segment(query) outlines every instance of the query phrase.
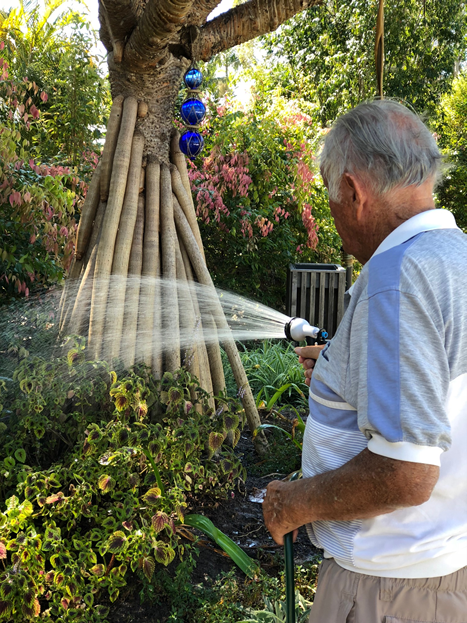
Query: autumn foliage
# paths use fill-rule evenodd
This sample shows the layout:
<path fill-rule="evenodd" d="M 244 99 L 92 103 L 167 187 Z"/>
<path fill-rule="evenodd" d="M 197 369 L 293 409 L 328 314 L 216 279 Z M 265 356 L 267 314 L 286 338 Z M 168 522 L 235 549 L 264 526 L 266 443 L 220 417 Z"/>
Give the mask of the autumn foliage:
<path fill-rule="evenodd" d="M 301 111 L 296 103 L 277 98 L 273 102 L 264 94 L 257 92 L 251 105 L 245 109 L 234 108 L 229 102 L 209 101 L 209 116 L 203 131 L 207 147 L 204 157 L 195 161 L 189 172 L 190 180 L 206 249 L 207 260 L 218 284 L 238 292 L 257 297 L 273 306 L 280 307 L 285 289 L 286 270 L 289 263 L 296 261 L 316 261 L 320 224 L 325 198 L 322 186 L 316 175 L 313 150 L 319 130 L 310 116 Z"/>
<path fill-rule="evenodd" d="M 75 210 L 85 196 L 87 185 L 76 169 L 53 162 L 42 162 L 35 155 L 31 147 L 32 139 L 40 133 L 42 121 L 39 102 L 46 103 L 49 95 L 25 77 L 21 82 L 9 77 L 8 64 L 4 58 L 0 58 L 0 69 L 2 76 L 0 89 L 0 292 L 11 295 L 18 294 L 29 295 L 32 287 L 38 284 L 46 285 L 60 279 L 69 265 L 73 252 L 76 229 Z M 95 154 L 83 155 L 84 169 L 92 170 L 95 165 Z"/>

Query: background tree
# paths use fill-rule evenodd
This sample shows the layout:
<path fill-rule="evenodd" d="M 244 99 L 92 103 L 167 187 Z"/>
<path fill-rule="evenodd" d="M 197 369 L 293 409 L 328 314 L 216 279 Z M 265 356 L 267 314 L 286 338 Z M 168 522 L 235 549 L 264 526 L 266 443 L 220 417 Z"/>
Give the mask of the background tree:
<path fill-rule="evenodd" d="M 339 2 L 327 1 L 311 8 L 291 20 L 275 33 L 264 38 L 271 60 L 276 62 L 273 79 L 282 86 L 284 94 L 298 95 L 318 105 L 319 120 L 324 127 L 338 115 L 362 101 L 377 94 L 374 65 L 374 41 L 378 3 L 374 0 L 343 0 Z M 466 43 L 466 19 L 465 2 L 450 0 L 442 3 L 416 0 L 395 0 L 385 4 L 385 36 L 384 92 L 386 96 L 398 98 L 414 107 L 416 111 L 434 113 L 440 96 L 449 89 L 455 67 L 465 57 Z"/>
<path fill-rule="evenodd" d="M 449 168 L 438 189 L 437 196 L 439 204 L 453 212 L 456 218 L 457 223 L 463 230 L 467 232 L 467 75 L 463 73 L 454 80 L 451 92 L 445 94 L 441 99 L 437 118 L 434 124 L 439 137 L 439 142 L 445 154 Z"/>
<path fill-rule="evenodd" d="M 108 86 L 97 58 L 90 51 L 95 41 L 94 35 L 80 12 L 71 10 L 63 0 L 48 0 L 44 3 L 34 0 L 27 2 L 21 1 L 18 6 L 7 11 L 0 11 L 0 40 L 4 41 L 3 58 L 8 64 L 9 77 L 19 83 L 35 84 L 39 90 L 25 88 L 23 95 L 23 105 L 30 97 L 35 106 L 42 111 L 42 123 L 31 128 L 29 133 L 22 127 L 22 137 L 28 139 L 30 154 L 44 161 L 52 159 L 60 164 L 80 166 L 82 152 L 100 148 L 98 143 L 106 124 L 110 101 Z"/>
<path fill-rule="evenodd" d="M 288 265 L 292 262 L 339 262 L 341 242 L 331 223 L 327 197 L 315 164 L 315 153 L 321 130 L 301 102 L 286 98 L 263 88 L 268 69 L 258 66 L 247 75 L 255 81 L 251 101 L 246 107 L 236 106 L 222 99 L 208 101 L 208 121 L 204 126 L 206 156 L 196 160 L 189 173 L 208 265 L 214 267 L 213 279 L 220 287 L 252 297 L 276 309 L 285 310 L 285 286 Z"/>
<path fill-rule="evenodd" d="M 0 11 L 0 60 L 2 80 L 0 86 L 0 142 L 2 157 L 0 172 L 0 292 L 6 296 L 24 295 L 61 280 L 70 264 L 76 235 L 76 214 L 85 196 L 88 182 L 96 165 L 97 156 L 92 150 L 100 150 L 98 140 L 108 113 L 109 89 L 96 60 L 89 51 L 94 38 L 80 14 L 72 11 L 60 0 L 41 3 L 34 1 L 23 2 L 8 11 Z"/>

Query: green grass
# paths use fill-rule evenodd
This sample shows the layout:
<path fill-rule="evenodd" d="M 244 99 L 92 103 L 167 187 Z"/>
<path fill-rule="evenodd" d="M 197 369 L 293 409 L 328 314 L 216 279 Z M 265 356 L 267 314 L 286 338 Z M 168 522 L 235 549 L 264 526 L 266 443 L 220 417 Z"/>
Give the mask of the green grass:
<path fill-rule="evenodd" d="M 239 343 L 239 351 L 244 368 L 255 398 L 260 394 L 260 399 L 267 404 L 272 400 L 276 392 L 286 384 L 291 384 L 278 398 L 274 406 L 276 407 L 290 405 L 302 410 L 307 409 L 307 402 L 308 388 L 305 383 L 303 369 L 299 363 L 292 344 L 281 341 L 267 340 L 250 349 Z M 228 393 L 233 396 L 237 391 L 234 379 L 226 355 L 222 352 Z"/>

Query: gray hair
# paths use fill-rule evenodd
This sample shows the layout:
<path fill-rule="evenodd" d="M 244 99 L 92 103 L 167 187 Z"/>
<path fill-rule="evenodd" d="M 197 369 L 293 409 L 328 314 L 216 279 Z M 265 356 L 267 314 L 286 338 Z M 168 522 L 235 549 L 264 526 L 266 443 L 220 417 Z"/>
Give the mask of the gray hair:
<path fill-rule="evenodd" d="M 435 184 L 440 176 L 441 156 L 434 137 L 418 116 L 401 104 L 387 99 L 363 103 L 337 119 L 326 136 L 320 158 L 321 172 L 327 183 L 330 198 L 335 201 L 340 200 L 340 183 L 345 172 L 362 177 L 367 180 L 376 194 L 383 195 L 397 187 L 403 188 L 412 185 L 419 185 L 433 177 Z"/>

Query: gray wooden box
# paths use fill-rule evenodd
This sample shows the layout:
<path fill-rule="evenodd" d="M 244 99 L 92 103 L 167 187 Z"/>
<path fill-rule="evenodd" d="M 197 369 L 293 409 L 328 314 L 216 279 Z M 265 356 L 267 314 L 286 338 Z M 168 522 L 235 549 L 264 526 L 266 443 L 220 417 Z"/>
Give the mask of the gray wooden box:
<path fill-rule="evenodd" d="M 342 266 L 335 264 L 317 264 L 302 263 L 288 265 L 286 305 L 288 315 L 292 317 L 299 317 L 307 320 L 311 325 L 323 328 L 328 332 L 330 338 L 334 336 L 344 312 L 344 296 L 346 288 L 346 271 Z"/>

